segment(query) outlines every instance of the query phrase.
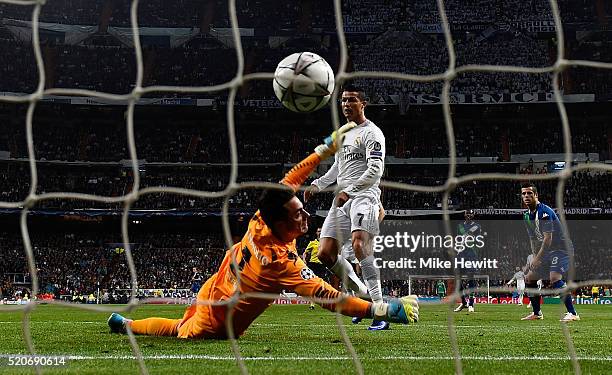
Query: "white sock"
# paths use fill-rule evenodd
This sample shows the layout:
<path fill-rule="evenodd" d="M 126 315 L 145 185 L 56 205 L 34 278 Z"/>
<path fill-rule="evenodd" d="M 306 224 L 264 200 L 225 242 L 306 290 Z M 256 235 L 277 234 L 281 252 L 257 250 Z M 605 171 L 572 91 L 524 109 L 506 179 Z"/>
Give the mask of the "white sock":
<path fill-rule="evenodd" d="M 388 309 L 388 304 L 386 303 L 382 303 L 378 302 L 380 303 L 372 303 L 371 307 L 371 311 L 372 315 L 375 320 L 383 320 L 387 319 Z"/>
<path fill-rule="evenodd" d="M 380 273 L 379 269 L 375 267 L 374 262 L 375 258 L 371 255 L 359 261 L 360 263 L 362 272 L 362 276 L 368 288 L 369 294 L 373 302 L 383 302 L 382 292 L 380 278 Z"/>
<path fill-rule="evenodd" d="M 366 295 L 368 294 L 368 289 L 355 273 L 353 268 L 349 262 L 339 254 L 336 263 L 330 268 L 333 273 L 337 276 L 344 282 L 344 276 L 346 273 L 347 279 L 347 289 L 359 294 Z"/>

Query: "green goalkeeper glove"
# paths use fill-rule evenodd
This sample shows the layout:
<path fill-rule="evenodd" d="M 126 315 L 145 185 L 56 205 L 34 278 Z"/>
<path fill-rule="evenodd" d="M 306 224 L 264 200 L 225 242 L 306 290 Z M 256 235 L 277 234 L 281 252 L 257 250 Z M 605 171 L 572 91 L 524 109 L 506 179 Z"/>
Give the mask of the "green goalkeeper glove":
<path fill-rule="evenodd" d="M 412 324 L 418 322 L 419 318 L 419 312 L 418 297 L 414 295 L 410 295 L 399 299 L 392 299 L 387 303 L 374 303 L 372 306 L 372 314 L 375 320 L 385 320 L 392 323 Z"/>
<path fill-rule="evenodd" d="M 333 155 L 337 152 L 338 148 L 342 143 L 344 139 L 346 133 L 358 125 L 352 121 L 340 127 L 337 131 L 335 131 L 329 136 L 324 139 L 323 143 L 316 147 L 314 151 L 318 154 L 322 161 L 323 160 Z"/>

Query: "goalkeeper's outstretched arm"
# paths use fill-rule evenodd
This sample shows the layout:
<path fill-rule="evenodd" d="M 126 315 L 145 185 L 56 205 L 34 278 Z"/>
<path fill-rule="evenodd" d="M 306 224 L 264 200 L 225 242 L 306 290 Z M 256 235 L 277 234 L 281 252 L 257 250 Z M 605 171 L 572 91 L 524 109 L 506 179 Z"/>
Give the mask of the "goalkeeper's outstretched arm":
<path fill-rule="evenodd" d="M 353 122 L 351 122 L 342 126 L 329 137 L 325 139 L 324 143 L 316 147 L 314 152 L 294 166 L 284 177 L 281 181 L 281 183 L 290 187 L 296 192 L 312 172 L 320 163 L 322 161 L 335 154 L 337 150 L 337 146 L 340 144 L 345 133 L 349 131 L 357 125 Z"/>
<path fill-rule="evenodd" d="M 346 316 L 370 318 L 405 324 L 418 322 L 419 316 L 419 308 L 416 296 L 405 297 L 400 300 L 392 299 L 387 302 L 372 303 L 356 297 L 343 294 L 321 279 L 313 274 L 300 259 L 288 262 L 283 273 L 279 279 L 279 283 L 283 288 L 293 290 L 300 296 L 315 298 L 322 301 L 317 301 L 322 307 L 333 312 L 337 311 Z"/>
<path fill-rule="evenodd" d="M 290 187 L 295 191 L 299 190 L 300 187 L 312 172 L 320 163 L 323 159 L 315 152 L 314 152 L 298 163 L 288 172 L 281 181 L 281 183 Z"/>

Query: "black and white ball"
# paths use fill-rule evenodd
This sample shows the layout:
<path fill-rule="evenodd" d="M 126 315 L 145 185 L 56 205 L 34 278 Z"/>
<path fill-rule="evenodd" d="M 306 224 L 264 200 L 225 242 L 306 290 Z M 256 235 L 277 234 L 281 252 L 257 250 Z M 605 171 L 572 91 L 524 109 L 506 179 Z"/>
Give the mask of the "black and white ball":
<path fill-rule="evenodd" d="M 335 83 L 333 70 L 327 62 L 320 56 L 314 53 L 308 52 L 302 52 L 300 53 L 295 53 L 283 59 L 278 65 L 275 72 L 275 76 L 273 84 L 274 91 L 277 97 L 285 107 L 295 112 L 299 112 L 303 113 L 315 111 L 321 108 L 327 104 L 334 89 Z"/>

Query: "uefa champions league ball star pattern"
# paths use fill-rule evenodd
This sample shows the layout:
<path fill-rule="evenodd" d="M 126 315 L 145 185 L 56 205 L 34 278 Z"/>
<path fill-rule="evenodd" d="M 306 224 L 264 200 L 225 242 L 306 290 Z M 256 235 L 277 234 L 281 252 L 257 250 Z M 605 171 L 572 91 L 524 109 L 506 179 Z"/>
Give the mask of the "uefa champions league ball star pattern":
<path fill-rule="evenodd" d="M 281 61 L 276 68 L 273 86 L 275 94 L 284 106 L 294 112 L 306 113 L 318 110 L 327 104 L 335 87 L 334 73 L 329 64 L 320 56 L 314 53 L 309 52 L 293 53 Z"/>

